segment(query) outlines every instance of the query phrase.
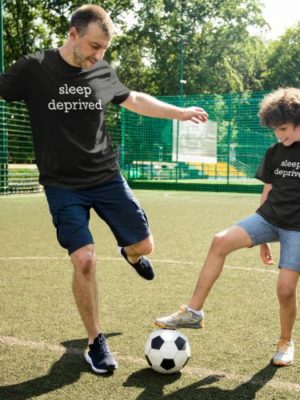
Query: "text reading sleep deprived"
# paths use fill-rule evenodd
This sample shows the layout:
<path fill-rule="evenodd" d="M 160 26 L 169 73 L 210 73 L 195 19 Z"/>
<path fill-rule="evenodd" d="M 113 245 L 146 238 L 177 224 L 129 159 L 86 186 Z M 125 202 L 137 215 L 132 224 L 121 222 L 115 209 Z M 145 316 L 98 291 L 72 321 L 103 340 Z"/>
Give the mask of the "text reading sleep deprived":
<path fill-rule="evenodd" d="M 84 100 L 78 98 L 74 101 L 57 101 L 53 98 L 48 104 L 49 110 L 54 111 L 63 111 L 64 113 L 68 113 L 74 110 L 78 111 L 79 110 L 103 110 L 102 102 L 99 98 L 96 102 L 94 101 L 85 101 L 90 97 L 92 93 L 92 89 L 88 86 L 69 86 L 66 84 L 63 85 L 58 88 L 58 95 L 80 96 L 84 96 Z"/>

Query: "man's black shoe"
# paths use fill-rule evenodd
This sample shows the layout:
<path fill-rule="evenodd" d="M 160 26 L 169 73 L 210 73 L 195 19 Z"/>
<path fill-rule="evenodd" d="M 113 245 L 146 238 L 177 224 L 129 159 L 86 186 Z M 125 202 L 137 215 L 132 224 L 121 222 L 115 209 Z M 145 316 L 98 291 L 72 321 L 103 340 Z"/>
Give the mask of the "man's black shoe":
<path fill-rule="evenodd" d="M 150 262 L 146 257 L 142 256 L 140 258 L 137 263 L 131 263 L 128 259 L 127 255 L 123 247 L 120 248 L 120 253 L 125 259 L 136 271 L 141 277 L 147 280 L 152 280 L 154 277 L 154 271 L 152 266 Z"/>
<path fill-rule="evenodd" d="M 94 343 L 89 346 L 85 353 L 85 359 L 90 365 L 92 369 L 95 373 L 102 374 L 106 373 L 111 372 L 117 368 L 117 363 L 109 348 L 105 338 L 103 334 L 99 334 L 99 336 L 95 338 Z"/>

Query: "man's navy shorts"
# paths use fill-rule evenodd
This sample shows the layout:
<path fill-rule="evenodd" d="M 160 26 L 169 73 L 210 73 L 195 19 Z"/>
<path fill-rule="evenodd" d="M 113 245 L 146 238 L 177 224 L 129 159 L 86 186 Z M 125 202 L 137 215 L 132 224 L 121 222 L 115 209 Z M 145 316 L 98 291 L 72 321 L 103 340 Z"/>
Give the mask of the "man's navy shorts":
<path fill-rule="evenodd" d="M 68 249 L 69 254 L 84 246 L 94 243 L 92 235 L 89 229 L 90 210 L 94 209 L 97 214 L 107 223 L 114 235 L 119 246 L 124 247 L 138 242 L 147 238 L 150 234 L 149 227 L 146 214 L 141 208 L 126 181 L 121 174 L 117 174 L 112 180 L 95 188 L 76 190 L 72 190 L 64 188 L 46 186 L 45 191 L 53 221 L 54 226 L 56 227 L 58 240 L 61 246 Z"/>

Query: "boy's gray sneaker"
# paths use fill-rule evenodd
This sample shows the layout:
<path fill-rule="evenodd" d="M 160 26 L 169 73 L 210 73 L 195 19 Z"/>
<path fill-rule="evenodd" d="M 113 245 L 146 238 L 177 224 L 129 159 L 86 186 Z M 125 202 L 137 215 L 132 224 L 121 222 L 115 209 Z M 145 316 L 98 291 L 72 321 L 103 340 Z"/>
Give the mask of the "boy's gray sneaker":
<path fill-rule="evenodd" d="M 179 310 L 179 311 L 175 313 L 168 316 L 159 318 L 155 320 L 155 325 L 161 328 L 173 329 L 180 328 L 186 328 L 199 329 L 204 326 L 204 313 L 201 309 L 201 314 L 197 315 L 191 311 L 189 311 L 186 305 L 182 305 Z"/>
<path fill-rule="evenodd" d="M 294 359 L 294 343 L 292 339 L 288 341 L 288 340 L 282 339 L 282 338 L 278 340 L 277 345 L 277 350 L 275 354 L 272 359 L 272 363 L 277 366 L 287 366 L 292 364 Z"/>

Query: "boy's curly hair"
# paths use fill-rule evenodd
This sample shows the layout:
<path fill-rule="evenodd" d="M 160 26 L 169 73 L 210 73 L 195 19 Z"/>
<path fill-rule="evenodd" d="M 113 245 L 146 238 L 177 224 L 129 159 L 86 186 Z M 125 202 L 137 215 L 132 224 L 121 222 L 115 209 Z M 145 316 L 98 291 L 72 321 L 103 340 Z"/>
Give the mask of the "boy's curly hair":
<path fill-rule="evenodd" d="M 271 128 L 275 128 L 281 125 L 288 123 L 292 123 L 297 127 L 300 123 L 300 89 L 296 88 L 279 88 L 279 89 L 265 96 L 260 106 L 259 117 L 262 125 Z"/>

